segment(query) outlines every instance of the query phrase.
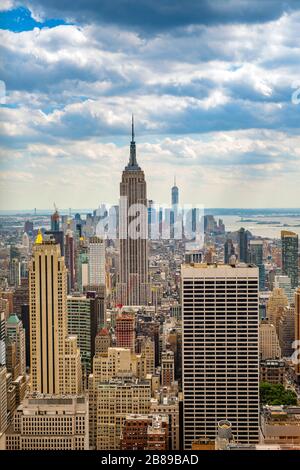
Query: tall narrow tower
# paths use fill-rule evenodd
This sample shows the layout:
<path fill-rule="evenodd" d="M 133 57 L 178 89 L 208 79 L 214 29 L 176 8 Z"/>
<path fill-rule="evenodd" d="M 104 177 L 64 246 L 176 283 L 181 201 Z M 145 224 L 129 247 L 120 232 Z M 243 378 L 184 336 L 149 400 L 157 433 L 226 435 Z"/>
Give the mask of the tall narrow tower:
<path fill-rule="evenodd" d="M 178 205 L 179 201 L 179 190 L 176 184 L 176 177 L 174 177 L 174 184 L 172 188 L 171 189 L 171 202 L 172 206 Z"/>
<path fill-rule="evenodd" d="M 217 432 L 217 423 L 221 420 L 229 420 L 232 424 L 233 434 L 237 442 L 252 444 L 259 442 L 259 325 L 258 268 L 251 265 L 212 265 L 204 264 L 181 265 L 182 285 L 183 364 L 184 422 L 184 450 L 190 449 L 194 440 L 201 438 L 215 439 Z"/>
<path fill-rule="evenodd" d="M 138 165 L 136 157 L 136 146 L 134 138 L 134 121 L 132 116 L 132 137 L 130 145 L 130 159 L 122 174 L 122 180 L 120 184 L 120 199 L 119 222 L 120 227 L 119 244 L 120 250 L 119 271 L 119 275 L 117 291 L 118 302 L 124 305 L 144 305 L 148 303 L 149 293 L 148 268 L 148 246 L 147 207 L 146 183 L 144 173 Z M 136 204 L 140 205 L 140 212 L 136 208 Z M 136 225 L 136 230 L 132 228 Z"/>
<path fill-rule="evenodd" d="M 30 314 L 30 352 L 31 362 L 30 366 L 31 378 L 31 390 L 45 394 L 75 394 L 81 392 L 81 370 L 80 353 L 77 347 L 77 337 L 68 335 L 67 328 L 67 271 L 64 260 L 60 252 L 60 247 L 52 237 L 44 238 L 39 232 L 33 248 L 33 255 L 29 270 Z"/>
<path fill-rule="evenodd" d="M 282 270 L 283 274 L 289 276 L 291 280 L 291 284 L 292 288 L 297 288 L 299 283 L 298 270 L 298 248 L 299 238 L 297 234 L 290 231 L 284 230 L 281 231 L 282 251 Z"/>

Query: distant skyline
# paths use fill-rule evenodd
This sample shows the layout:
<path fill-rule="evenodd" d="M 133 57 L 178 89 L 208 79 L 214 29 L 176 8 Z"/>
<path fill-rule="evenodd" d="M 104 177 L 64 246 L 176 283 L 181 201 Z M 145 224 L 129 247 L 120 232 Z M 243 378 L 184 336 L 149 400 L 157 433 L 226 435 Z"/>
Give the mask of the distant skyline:
<path fill-rule="evenodd" d="M 6 88 L 6 97 L 2 99 L 0 118 L 1 161 L 0 168 L 0 210 L 26 210 L 51 208 L 54 200 L 58 207 L 95 208 L 102 202 L 117 203 L 122 172 L 128 160 L 132 113 L 134 112 L 138 161 L 144 170 L 148 189 L 148 198 L 161 203 L 169 203 L 175 174 L 180 193 L 180 203 L 199 204 L 212 208 L 297 208 L 300 203 L 300 141 L 299 130 L 300 104 L 292 103 L 292 96 L 300 85 L 299 41 L 300 19 L 300 3 L 296 1 L 270 0 L 266 2 L 251 0 L 202 2 L 166 0 L 160 2 L 138 1 L 78 0 L 73 11 L 72 3 L 55 0 L 5 0 L 0 6 L 1 76 Z"/>

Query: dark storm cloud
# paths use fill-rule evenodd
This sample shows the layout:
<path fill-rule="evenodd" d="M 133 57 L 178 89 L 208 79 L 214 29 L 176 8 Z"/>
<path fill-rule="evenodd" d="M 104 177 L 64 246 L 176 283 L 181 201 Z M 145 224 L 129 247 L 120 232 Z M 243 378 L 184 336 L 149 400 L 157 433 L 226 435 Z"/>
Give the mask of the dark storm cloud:
<path fill-rule="evenodd" d="M 62 18 L 83 23 L 105 22 L 131 28 L 138 29 L 142 32 L 160 31 L 192 24 L 202 24 L 207 25 L 227 23 L 262 23 L 279 18 L 285 12 L 300 8 L 299 0 L 213 0 L 129 0 L 75 0 L 71 1 L 51 0 L 31 0 L 28 4 L 34 11 L 47 17 Z"/>

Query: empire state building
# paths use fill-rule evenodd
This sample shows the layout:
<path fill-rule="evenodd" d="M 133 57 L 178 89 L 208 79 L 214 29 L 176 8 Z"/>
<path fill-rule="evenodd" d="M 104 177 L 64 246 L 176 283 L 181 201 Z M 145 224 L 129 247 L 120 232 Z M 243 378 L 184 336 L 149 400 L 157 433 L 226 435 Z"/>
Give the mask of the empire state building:
<path fill-rule="evenodd" d="M 120 184 L 120 196 L 119 227 L 120 231 L 119 240 L 120 257 L 119 260 L 119 276 L 117 288 L 117 299 L 119 304 L 126 305 L 147 305 L 150 293 L 148 273 L 147 206 L 146 181 L 144 173 L 137 162 L 136 155 L 136 146 L 134 138 L 134 121 L 132 116 L 132 137 L 130 145 L 130 159 L 122 174 L 122 180 Z"/>

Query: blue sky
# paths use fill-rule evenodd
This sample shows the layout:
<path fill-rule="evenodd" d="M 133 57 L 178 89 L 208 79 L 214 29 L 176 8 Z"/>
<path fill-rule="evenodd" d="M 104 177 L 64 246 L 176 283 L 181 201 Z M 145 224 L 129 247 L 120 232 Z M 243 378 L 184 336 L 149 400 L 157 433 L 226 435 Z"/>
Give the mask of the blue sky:
<path fill-rule="evenodd" d="M 300 155 L 299 119 L 300 105 L 291 95 L 300 96 L 300 5 L 298 1 L 222 0 L 195 2 L 190 0 L 134 1 L 126 0 L 27 1 L 3 0 L 0 13 L 1 57 L 1 78 L 6 88 L 6 95 L 1 106 L 1 172 L 0 177 L 1 209 L 48 208 L 55 201 L 59 207 L 97 207 L 101 202 L 116 203 L 118 196 L 120 177 L 129 155 L 130 125 L 131 113 L 135 114 L 138 160 L 145 172 L 148 185 L 148 197 L 162 203 L 169 203 L 171 187 L 175 173 L 182 203 L 203 204 L 208 207 L 299 207 Z"/>

